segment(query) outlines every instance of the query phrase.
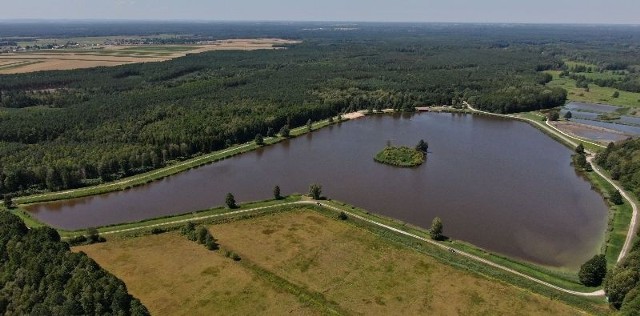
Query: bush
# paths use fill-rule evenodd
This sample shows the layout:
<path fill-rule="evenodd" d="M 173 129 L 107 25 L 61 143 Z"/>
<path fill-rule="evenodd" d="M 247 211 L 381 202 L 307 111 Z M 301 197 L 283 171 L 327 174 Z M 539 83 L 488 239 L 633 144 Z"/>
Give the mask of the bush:
<path fill-rule="evenodd" d="M 71 246 L 73 246 L 85 244 L 87 243 L 87 238 L 83 235 L 78 235 L 80 236 L 76 236 L 69 239 L 68 242 Z"/>
<path fill-rule="evenodd" d="M 616 205 L 621 205 L 625 203 L 621 194 L 618 190 L 616 190 L 610 195 L 609 199 L 611 202 L 612 203 Z"/>
<path fill-rule="evenodd" d="M 195 233 L 196 227 L 196 225 L 192 222 L 187 222 L 181 229 L 181 234 L 185 236 L 188 239 L 192 241 L 196 241 L 197 239 L 197 237 Z"/>
<path fill-rule="evenodd" d="M 348 215 L 344 212 L 340 212 L 339 216 L 337 217 L 341 220 L 346 220 L 348 219 Z"/>
<path fill-rule="evenodd" d="M 151 233 L 155 235 L 164 233 L 166 232 L 165 229 L 157 227 L 155 227 L 151 229 Z"/>
<path fill-rule="evenodd" d="M 236 261 L 240 261 L 241 259 L 241 257 L 239 255 L 232 251 L 227 250 L 225 253 L 225 256 L 232 259 L 232 260 Z"/>
<path fill-rule="evenodd" d="M 219 246 L 216 239 L 214 238 L 206 227 L 201 225 L 197 226 L 193 222 L 188 222 L 181 230 L 181 234 L 185 236 L 190 240 L 198 243 L 205 246 L 208 250 L 218 250 Z"/>

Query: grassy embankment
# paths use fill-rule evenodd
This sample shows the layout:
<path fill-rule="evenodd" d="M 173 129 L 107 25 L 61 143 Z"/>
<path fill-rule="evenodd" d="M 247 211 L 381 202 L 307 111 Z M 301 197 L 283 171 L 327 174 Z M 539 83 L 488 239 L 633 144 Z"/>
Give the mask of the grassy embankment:
<path fill-rule="evenodd" d="M 264 139 L 264 146 L 256 145 L 254 141 L 233 146 L 229 148 L 175 163 L 171 165 L 145 173 L 129 177 L 112 182 L 93 186 L 58 192 L 53 192 L 22 197 L 18 197 L 14 199 L 14 203 L 27 204 L 69 199 L 101 194 L 110 192 L 126 190 L 136 186 L 147 184 L 184 171 L 232 157 L 247 152 L 252 151 L 260 147 L 271 145 L 282 141 L 288 139 L 283 137 L 268 137 Z M 333 123 L 328 120 L 323 120 L 312 124 L 312 131 L 334 124 L 341 123 L 336 120 Z M 296 137 L 302 135 L 308 132 L 307 125 L 290 130 L 290 137 Z"/>
<path fill-rule="evenodd" d="M 592 313 L 606 313 L 605 302 L 562 294 L 549 290 L 534 288 L 540 295 L 502 283 L 496 279 L 527 288 L 528 284 L 509 275 L 434 246 L 390 231 L 353 218 L 343 221 L 338 220 L 336 212 L 314 206 L 290 206 L 287 213 L 278 212 L 256 217 L 245 214 L 235 219 L 228 218 L 209 221 L 210 229 L 221 245 L 221 250 L 211 252 L 173 232 L 157 236 L 115 239 L 106 243 L 75 248 L 86 252 L 108 270 L 125 281 L 131 293 L 142 300 L 151 312 L 178 314 L 191 310 L 213 313 L 224 310 L 231 313 L 250 313 L 253 309 L 271 311 L 281 308 L 298 313 L 341 314 L 348 313 L 387 314 L 391 313 L 498 314 L 511 313 L 515 307 L 522 314 L 574 314 L 578 312 L 562 304 L 567 303 Z M 241 256 L 239 263 L 223 256 L 229 250 Z M 327 202 L 365 215 L 355 208 L 332 202 Z"/>
<path fill-rule="evenodd" d="M 388 146 L 374 156 L 374 160 L 377 162 L 389 165 L 400 167 L 415 167 L 420 165 L 425 162 L 425 153 L 416 149 L 405 146 Z"/>

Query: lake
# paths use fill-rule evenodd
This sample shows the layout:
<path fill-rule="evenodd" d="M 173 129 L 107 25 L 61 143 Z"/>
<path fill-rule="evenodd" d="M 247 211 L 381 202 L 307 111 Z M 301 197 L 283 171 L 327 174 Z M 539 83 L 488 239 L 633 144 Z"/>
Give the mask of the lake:
<path fill-rule="evenodd" d="M 238 201 L 271 199 L 273 186 L 279 185 L 284 193 L 306 193 L 311 182 L 322 184 L 324 196 L 362 207 L 370 211 L 427 228 L 436 215 L 443 219 L 445 236 L 469 242 L 491 251 L 549 266 L 575 268 L 595 254 L 601 246 L 606 228 L 608 209 L 602 197 L 591 189 L 590 184 L 576 173 L 570 164 L 572 151 L 526 123 L 499 118 L 458 114 L 424 113 L 412 115 L 377 115 L 342 123 L 281 143 L 182 173 L 147 185 L 108 194 L 31 206 L 30 210 L 36 218 L 58 228 L 75 229 L 141 220 L 154 217 L 183 213 L 223 205 L 226 193 L 232 192 Z M 389 142 L 394 145 L 415 145 L 421 138 L 429 142 L 429 153 L 425 165 L 411 169 L 402 169 L 373 162 L 373 156 Z"/>

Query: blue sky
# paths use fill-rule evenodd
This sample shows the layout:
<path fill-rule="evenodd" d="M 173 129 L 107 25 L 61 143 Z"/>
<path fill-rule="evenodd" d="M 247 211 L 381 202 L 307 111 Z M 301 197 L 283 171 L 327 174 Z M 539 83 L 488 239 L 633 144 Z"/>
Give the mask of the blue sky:
<path fill-rule="evenodd" d="M 0 11 L 0 19 L 141 19 L 164 20 L 200 20 L 235 21 L 239 20 L 320 21 L 397 21 L 420 22 L 506 22 L 529 23 L 591 23 L 640 24 L 640 0 L 314 0 L 113 0 L 3 0 Z"/>

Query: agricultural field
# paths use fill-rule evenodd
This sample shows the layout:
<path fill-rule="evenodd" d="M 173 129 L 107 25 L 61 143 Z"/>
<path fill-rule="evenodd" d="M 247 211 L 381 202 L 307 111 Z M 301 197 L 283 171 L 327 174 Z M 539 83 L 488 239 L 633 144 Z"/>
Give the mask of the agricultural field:
<path fill-rule="evenodd" d="M 298 210 L 210 226 L 210 230 L 222 248 L 212 252 L 176 232 L 133 238 L 114 239 L 102 244 L 78 247 L 73 250 L 85 252 L 103 267 L 125 282 L 131 294 L 139 298 L 152 314 L 213 314 L 217 313 L 234 314 L 324 314 L 328 313 L 381 315 L 386 314 L 503 314 L 515 311 L 525 315 L 551 314 L 556 315 L 573 315 L 582 313 L 559 302 L 495 280 L 491 280 L 444 264 L 433 258 L 406 248 L 365 230 L 304 208 Z M 230 252 L 238 254 L 241 260 L 235 261 L 224 255 Z M 239 304 L 249 301 L 253 304 Z"/>
<path fill-rule="evenodd" d="M 189 54 L 195 54 L 208 51 L 227 50 L 240 50 L 277 49 L 276 45 L 295 43 L 295 41 L 291 41 L 279 39 L 232 39 L 228 40 L 211 41 L 200 45 L 101 45 L 88 48 L 45 50 L 0 54 L 0 74 L 12 74 L 50 70 L 65 70 L 103 66 L 114 66 L 126 64 L 146 62 L 159 62 L 185 56 Z"/>

